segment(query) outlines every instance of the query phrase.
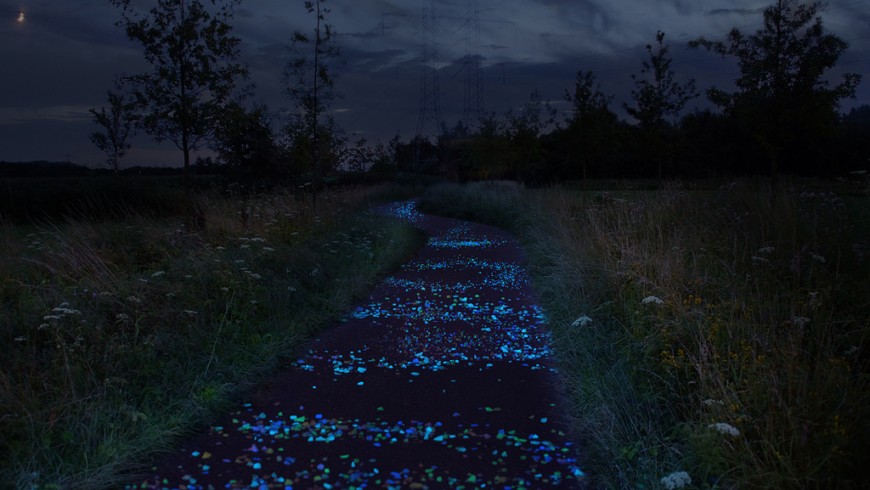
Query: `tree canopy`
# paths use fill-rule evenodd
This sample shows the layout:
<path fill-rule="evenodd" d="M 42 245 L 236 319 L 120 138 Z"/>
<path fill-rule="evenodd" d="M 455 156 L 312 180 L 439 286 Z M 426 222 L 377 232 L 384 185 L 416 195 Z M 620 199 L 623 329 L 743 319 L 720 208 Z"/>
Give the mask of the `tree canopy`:
<path fill-rule="evenodd" d="M 724 42 L 700 38 L 689 43 L 693 47 L 703 47 L 722 56 L 734 56 L 737 60 L 741 74 L 735 81 L 737 91 L 729 93 L 714 86 L 708 90 L 708 99 L 742 122 L 769 154 L 771 179 L 776 180 L 781 153 L 790 145 L 814 139 L 835 127 L 838 119 L 837 109 L 841 99 L 853 96 L 861 76 L 854 74 L 845 74 L 840 82 L 832 87 L 823 77 L 828 70 L 834 67 L 848 44 L 837 36 L 825 32 L 820 14 L 824 4 L 819 1 L 778 0 L 765 9 L 763 27 L 749 36 L 736 28 L 732 29 Z"/>
<path fill-rule="evenodd" d="M 128 37 L 142 46 L 145 60 L 151 67 L 151 72 L 125 77 L 132 87 L 141 111 L 140 126 L 158 141 L 169 140 L 183 152 L 185 175 L 189 174 L 190 152 L 201 147 L 213 134 L 217 120 L 227 104 L 237 92 L 239 81 L 247 76 L 247 68 L 238 62 L 240 39 L 232 35 L 233 8 L 240 0 L 157 0 L 147 13 L 138 12 L 131 4 L 131 0 L 111 0 L 121 11 L 122 18 L 117 24 L 124 28 Z"/>

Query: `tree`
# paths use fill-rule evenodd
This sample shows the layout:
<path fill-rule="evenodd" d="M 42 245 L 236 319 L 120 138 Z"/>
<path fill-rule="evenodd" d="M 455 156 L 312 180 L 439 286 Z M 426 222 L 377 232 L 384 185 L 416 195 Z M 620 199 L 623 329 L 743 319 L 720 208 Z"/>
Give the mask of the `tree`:
<path fill-rule="evenodd" d="M 232 36 L 230 22 L 233 16 L 233 8 L 240 0 L 207 0 L 215 12 L 211 12 L 201 0 L 157 0 L 146 15 L 139 13 L 131 5 L 131 0 L 112 0 L 113 4 L 121 9 L 122 19 L 118 22 L 130 39 L 142 45 L 146 62 L 152 67 L 150 72 L 127 77 L 142 112 L 140 126 L 158 141 L 169 140 L 183 152 L 185 181 L 189 185 L 190 152 L 200 148 L 213 134 L 220 116 L 237 88 L 237 80 L 247 77 L 247 69 L 236 61 L 239 56 L 239 38 Z"/>
<path fill-rule="evenodd" d="M 118 91 L 107 91 L 108 109 L 104 106 L 98 110 L 93 108 L 89 110 L 93 117 L 95 123 L 101 127 L 104 132 L 95 132 L 90 135 L 90 140 L 102 151 L 106 153 L 108 166 L 116 173 L 119 171 L 121 159 L 125 156 L 131 145 L 129 140 L 135 133 L 136 117 L 134 111 L 134 104 L 129 95 Z"/>
<path fill-rule="evenodd" d="M 581 169 L 581 177 L 585 182 L 589 166 L 600 161 L 612 152 L 616 140 L 617 116 L 608 108 L 612 98 L 602 93 L 593 73 L 580 70 L 576 75 L 573 95 L 566 89 L 565 98 L 572 106 L 572 110 L 566 120 L 567 126 L 566 131 L 569 138 L 567 159 L 572 163 L 578 163 Z"/>
<path fill-rule="evenodd" d="M 657 176 L 660 181 L 663 176 L 663 163 L 672 160 L 675 149 L 673 143 L 673 130 L 679 115 L 686 103 L 697 96 L 694 80 L 690 80 L 684 84 L 675 81 L 675 74 L 670 67 L 672 60 L 668 55 L 669 47 L 664 44 L 665 33 L 659 30 L 656 35 L 657 51 L 653 52 L 653 46 L 649 44 L 645 46 L 650 58 L 642 62 L 641 77 L 632 75 L 636 88 L 631 91 L 635 106 L 624 105 L 627 113 L 638 121 L 642 135 L 645 137 L 647 150 L 651 152 L 657 164 Z"/>
<path fill-rule="evenodd" d="M 226 106 L 215 130 L 212 147 L 226 164 L 243 169 L 256 174 L 265 174 L 274 173 L 277 151 L 268 110 L 265 106 L 259 105 L 249 109 L 237 102 L 232 102 Z"/>
<path fill-rule="evenodd" d="M 506 137 L 504 123 L 497 118 L 494 113 L 480 115 L 478 122 L 478 133 L 473 136 L 469 158 L 470 173 L 476 178 L 487 180 L 501 178 L 505 172 L 505 157 Z"/>
<path fill-rule="evenodd" d="M 513 169 L 516 181 L 534 179 L 537 171 L 543 162 L 543 152 L 539 137 L 542 130 L 554 122 L 555 112 L 549 103 L 541 101 L 538 91 L 534 91 L 527 102 L 516 113 L 512 109 L 507 112 L 505 131 L 510 144 L 509 164 Z"/>
<path fill-rule="evenodd" d="M 297 113 L 297 120 L 291 122 L 290 131 L 295 134 L 295 142 L 309 145 L 308 153 L 313 179 L 313 204 L 315 208 L 318 189 L 322 185 L 324 170 L 334 167 L 336 162 L 329 158 L 329 153 L 323 151 L 323 136 L 333 142 L 338 140 L 337 135 L 329 133 L 336 128 L 333 119 L 329 118 L 325 125 L 320 119 L 335 98 L 334 81 L 329 65 L 329 59 L 338 56 L 338 49 L 334 45 L 335 32 L 330 24 L 325 22 L 326 16 L 331 10 L 322 6 L 325 0 L 304 1 L 306 11 L 316 17 L 313 38 L 296 30 L 293 35 L 293 46 L 301 52 L 303 46 L 311 46 L 311 56 L 302 54 L 291 62 L 289 69 L 289 78 L 294 79 L 288 87 L 288 93 L 296 105 Z"/>
<path fill-rule="evenodd" d="M 770 174 L 772 189 L 776 187 L 781 155 L 790 146 L 808 142 L 836 127 L 839 101 L 846 97 L 853 97 L 861 76 L 854 74 L 845 74 L 841 82 L 832 88 L 823 77 L 826 71 L 834 67 L 848 45 L 835 35 L 825 33 L 819 13 L 824 5 L 819 1 L 778 0 L 763 11 L 764 23 L 761 29 L 748 36 L 735 28 L 731 30 L 725 42 L 711 41 L 700 38 L 689 43 L 693 47 L 703 47 L 720 55 L 736 57 L 740 70 L 740 75 L 735 82 L 737 89 L 733 94 L 714 87 L 708 90 L 708 96 L 711 101 L 739 120 L 766 151 L 770 164 Z"/>

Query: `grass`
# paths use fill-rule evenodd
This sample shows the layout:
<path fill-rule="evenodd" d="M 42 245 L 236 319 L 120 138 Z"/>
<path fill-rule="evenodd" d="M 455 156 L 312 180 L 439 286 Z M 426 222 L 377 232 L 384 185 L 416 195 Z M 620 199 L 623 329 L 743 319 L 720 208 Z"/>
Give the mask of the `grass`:
<path fill-rule="evenodd" d="M 422 242 L 421 234 L 404 224 L 358 211 L 370 203 L 396 196 L 396 190 L 385 187 L 348 188 L 318 196 L 317 214 L 290 192 L 198 192 L 185 200 L 197 210 L 194 228 L 184 211 L 152 213 L 124 211 L 125 219 L 55 219 L 35 225 L 0 222 L 0 307 L 0 344 L 5 345 L 0 380 L 0 481 L 18 488 L 117 488 L 135 470 L 207 420 L 209 416 L 278 366 L 300 344 L 333 321 L 386 272 L 406 259 Z"/>
<path fill-rule="evenodd" d="M 423 196 L 422 208 L 509 227 L 524 240 L 532 274 L 553 331 L 556 356 L 565 375 L 577 436 L 586 446 L 586 468 L 597 488 L 859 488 L 863 483 L 861 463 L 870 451 L 868 353 L 870 337 L 870 216 L 866 191 L 818 191 L 819 183 L 794 183 L 771 197 L 758 182 L 741 182 L 719 189 L 687 191 L 676 185 L 657 191 L 584 192 L 560 188 L 526 191 L 485 184 L 434 187 Z"/>

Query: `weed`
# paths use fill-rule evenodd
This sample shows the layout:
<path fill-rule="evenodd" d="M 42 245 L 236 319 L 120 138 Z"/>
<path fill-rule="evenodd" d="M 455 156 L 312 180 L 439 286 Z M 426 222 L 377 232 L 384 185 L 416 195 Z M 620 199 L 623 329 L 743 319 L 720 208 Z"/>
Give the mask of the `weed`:
<path fill-rule="evenodd" d="M 750 181 L 715 190 L 684 190 L 675 184 L 661 191 L 584 192 L 559 189 L 505 193 L 480 185 L 431 188 L 423 197 L 425 207 L 509 227 L 523 238 L 531 262 L 530 268 L 553 330 L 554 348 L 567 379 L 578 435 L 589 447 L 588 473 L 604 487 L 804 488 L 861 486 L 861 457 L 870 451 L 870 441 L 863 427 L 868 415 L 868 309 L 870 267 L 865 236 L 869 235 L 866 199 L 830 191 L 806 191 L 796 186 L 777 193 L 773 199 Z"/>
<path fill-rule="evenodd" d="M 0 341 L 7 347 L 0 375 L 0 480 L 23 488 L 96 488 L 116 486 L 130 472 L 204 422 L 219 408 L 280 364 L 301 342 L 335 320 L 386 271 L 398 265 L 422 241 L 417 232 L 403 224 L 357 211 L 386 191 L 382 188 L 350 188 L 322 195 L 316 214 L 293 194 L 278 190 L 257 194 L 198 193 L 191 197 L 202 216 L 195 229 L 187 225 L 184 212 L 160 217 L 150 214 L 128 214 L 123 220 L 69 219 L 36 226 L 0 225 L 0 240 L 5 254 L 0 261 Z"/>

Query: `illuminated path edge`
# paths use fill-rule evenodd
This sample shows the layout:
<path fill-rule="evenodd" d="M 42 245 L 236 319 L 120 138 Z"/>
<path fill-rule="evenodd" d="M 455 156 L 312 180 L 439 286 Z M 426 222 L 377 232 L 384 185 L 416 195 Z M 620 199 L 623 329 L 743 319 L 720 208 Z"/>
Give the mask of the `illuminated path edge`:
<path fill-rule="evenodd" d="M 154 474 L 126 488 L 164 489 L 253 488 L 257 489 L 476 488 L 522 489 L 583 487 L 583 473 L 577 463 L 577 448 L 569 438 L 557 389 L 558 377 L 551 358 L 549 335 L 523 266 L 523 253 L 513 236 L 490 226 L 421 214 L 411 200 L 379 208 L 378 212 L 405 219 L 427 232 L 429 242 L 395 274 L 384 281 L 344 321 L 314 340 L 290 368 L 259 388 L 249 400 L 193 438 L 154 469 Z"/>

